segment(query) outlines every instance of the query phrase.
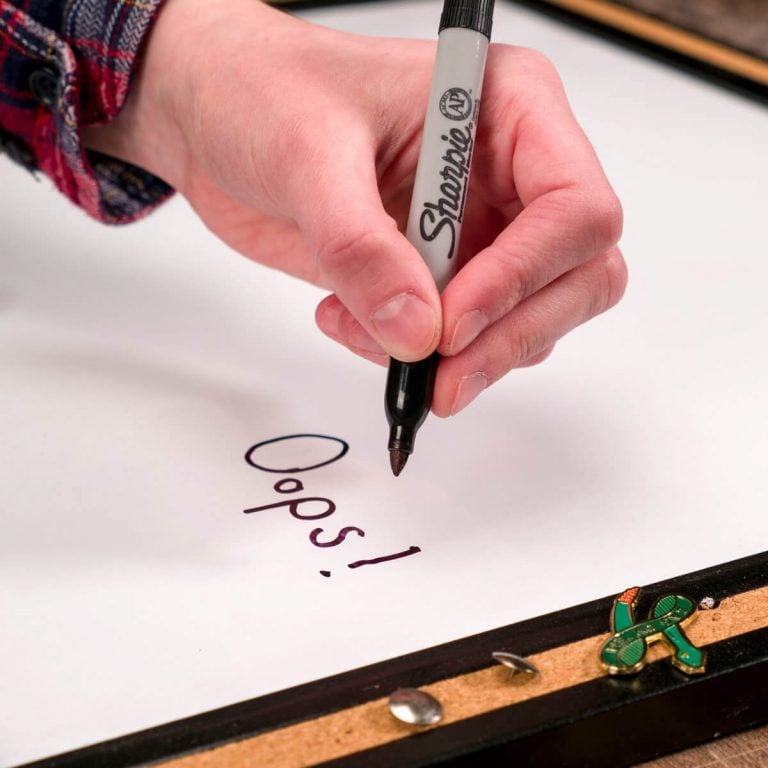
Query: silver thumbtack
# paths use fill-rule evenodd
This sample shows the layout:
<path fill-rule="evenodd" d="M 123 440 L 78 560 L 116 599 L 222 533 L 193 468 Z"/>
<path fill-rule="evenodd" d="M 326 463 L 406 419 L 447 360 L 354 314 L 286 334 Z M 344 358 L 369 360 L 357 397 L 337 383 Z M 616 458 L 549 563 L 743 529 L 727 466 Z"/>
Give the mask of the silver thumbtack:
<path fill-rule="evenodd" d="M 532 663 L 517 655 L 507 652 L 499 651 L 492 654 L 493 659 L 509 669 L 511 677 L 522 672 L 534 675 L 538 674 L 539 670 Z"/>
<path fill-rule="evenodd" d="M 716 608 L 716 603 L 715 599 L 710 596 L 706 596 L 700 600 L 698 606 L 700 610 L 710 610 Z"/>
<path fill-rule="evenodd" d="M 402 688 L 393 692 L 389 698 L 389 710 L 394 717 L 403 722 L 415 725 L 431 725 L 440 721 L 444 715 L 441 703 L 433 696 L 423 691 L 412 688 Z"/>

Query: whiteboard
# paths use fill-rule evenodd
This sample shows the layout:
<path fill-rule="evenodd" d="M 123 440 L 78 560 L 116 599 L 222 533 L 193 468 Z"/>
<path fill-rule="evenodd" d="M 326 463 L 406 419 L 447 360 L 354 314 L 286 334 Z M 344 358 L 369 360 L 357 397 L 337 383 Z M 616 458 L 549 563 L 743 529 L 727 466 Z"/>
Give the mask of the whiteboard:
<path fill-rule="evenodd" d="M 0 765 L 14 765 L 146 728 L 350 669 L 760 551 L 768 538 L 764 465 L 768 450 L 768 353 L 764 287 L 768 282 L 765 238 L 768 114 L 755 104 L 512 5 L 497 8 L 494 38 L 544 50 L 558 65 L 575 108 L 625 206 L 630 287 L 619 307 L 569 335 L 545 364 L 510 374 L 456 418 L 426 422 L 405 473 L 395 480 L 389 471 L 383 405 L 384 371 L 339 349 L 313 327 L 313 311 L 322 291 L 239 258 L 208 233 L 178 197 L 139 224 L 112 229 L 90 221 L 53 190 L 0 157 L 2 229 L 0 285 L 0 599 Z M 314 9 L 302 16 L 356 32 L 434 37 L 440 3 L 422 0 Z M 273 442 L 246 453 L 259 443 L 298 434 L 324 435 Z M 407 551 L 397 559 L 360 563 Z"/>

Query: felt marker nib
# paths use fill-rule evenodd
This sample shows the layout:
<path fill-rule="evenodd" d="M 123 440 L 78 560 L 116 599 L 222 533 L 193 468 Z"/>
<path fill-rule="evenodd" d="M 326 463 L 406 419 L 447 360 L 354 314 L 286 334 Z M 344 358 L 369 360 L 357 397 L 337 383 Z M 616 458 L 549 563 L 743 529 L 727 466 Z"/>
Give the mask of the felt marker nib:
<path fill-rule="evenodd" d="M 407 462 L 409 454 L 404 451 L 395 449 L 390 449 L 390 462 L 392 471 L 395 476 L 399 476 L 399 475 L 405 466 Z"/>

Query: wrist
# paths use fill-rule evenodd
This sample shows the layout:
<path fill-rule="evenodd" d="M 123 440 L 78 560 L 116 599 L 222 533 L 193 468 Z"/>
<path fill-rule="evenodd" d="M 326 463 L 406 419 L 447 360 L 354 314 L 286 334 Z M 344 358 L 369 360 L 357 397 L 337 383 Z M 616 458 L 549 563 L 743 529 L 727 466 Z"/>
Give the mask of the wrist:
<path fill-rule="evenodd" d="M 252 110 L 239 114 L 237 98 L 247 102 L 254 93 L 242 93 L 254 71 L 274 69 L 274 60 L 285 56 L 285 30 L 296 25 L 296 20 L 258 0 L 228 0 L 226 4 L 200 0 L 165 0 L 148 38 L 126 102 L 117 118 L 108 124 L 80 129 L 83 146 L 127 161 L 155 174 L 184 194 L 195 185 L 200 172 L 217 176 L 222 155 L 239 161 L 233 164 L 240 169 L 247 160 L 247 147 L 238 145 L 259 127 Z"/>
<path fill-rule="evenodd" d="M 180 106 L 189 100 L 192 90 L 187 59 L 193 58 L 195 51 L 190 51 L 187 36 L 191 33 L 187 8 L 196 5 L 189 0 L 166 0 L 163 5 L 147 38 L 126 99 L 118 116 L 107 124 L 82 127 L 80 133 L 82 146 L 125 161 L 151 172 L 177 189 L 183 188 L 189 165 L 189 155 Z"/>

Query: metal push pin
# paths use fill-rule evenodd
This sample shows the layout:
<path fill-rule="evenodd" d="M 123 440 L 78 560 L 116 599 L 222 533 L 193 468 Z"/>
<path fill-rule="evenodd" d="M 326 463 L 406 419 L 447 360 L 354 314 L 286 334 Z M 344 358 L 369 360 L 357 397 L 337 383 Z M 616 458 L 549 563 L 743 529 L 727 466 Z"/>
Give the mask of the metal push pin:
<path fill-rule="evenodd" d="M 699 602 L 697 607 L 701 610 L 711 610 L 715 608 L 717 604 L 714 598 L 710 596 L 704 596 Z"/>
<path fill-rule="evenodd" d="M 389 698 L 389 710 L 394 717 L 403 722 L 414 725 L 424 726 L 438 723 L 443 718 L 443 709 L 441 703 L 433 696 L 421 690 L 412 688 L 404 688 L 394 691 Z"/>
<path fill-rule="evenodd" d="M 520 673 L 526 673 L 531 675 L 535 675 L 540 672 L 537 667 L 522 657 L 508 652 L 499 651 L 492 654 L 493 659 L 510 670 L 510 678 Z"/>

